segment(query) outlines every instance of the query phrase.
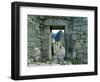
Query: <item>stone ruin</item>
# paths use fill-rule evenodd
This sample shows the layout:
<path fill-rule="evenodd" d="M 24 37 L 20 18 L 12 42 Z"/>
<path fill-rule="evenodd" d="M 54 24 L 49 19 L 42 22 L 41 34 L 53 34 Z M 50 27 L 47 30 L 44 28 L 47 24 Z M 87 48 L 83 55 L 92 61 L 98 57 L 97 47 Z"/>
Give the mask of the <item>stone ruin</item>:
<path fill-rule="evenodd" d="M 44 16 L 32 15 L 28 15 L 28 64 L 34 64 L 34 62 L 41 62 L 45 63 L 47 61 L 52 59 L 51 44 L 51 29 L 61 29 L 59 28 L 64 29 L 64 33 L 65 47 L 65 52 L 64 59 L 68 61 L 71 61 L 73 65 L 74 64 L 86 64 L 88 63 L 87 44 L 88 46 L 87 37 L 88 39 L 87 34 L 87 30 L 88 26 L 87 21 L 88 23 L 87 17 L 73 17 L 57 16 Z M 78 62 L 75 60 L 76 58 L 78 61 Z"/>

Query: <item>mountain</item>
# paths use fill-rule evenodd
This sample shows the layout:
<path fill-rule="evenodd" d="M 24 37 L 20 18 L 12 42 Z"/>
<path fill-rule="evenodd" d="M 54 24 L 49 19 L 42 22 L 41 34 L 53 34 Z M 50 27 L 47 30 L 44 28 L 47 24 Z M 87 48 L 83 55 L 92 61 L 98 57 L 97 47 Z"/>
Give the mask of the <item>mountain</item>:
<path fill-rule="evenodd" d="M 64 48 L 65 44 L 64 37 L 64 32 L 60 31 L 56 32 L 58 33 L 52 33 L 52 37 L 55 41 L 59 41 L 63 46 Z"/>
<path fill-rule="evenodd" d="M 60 31 L 56 33 L 55 37 L 55 41 L 60 41 L 61 37 L 63 32 L 61 31 Z"/>

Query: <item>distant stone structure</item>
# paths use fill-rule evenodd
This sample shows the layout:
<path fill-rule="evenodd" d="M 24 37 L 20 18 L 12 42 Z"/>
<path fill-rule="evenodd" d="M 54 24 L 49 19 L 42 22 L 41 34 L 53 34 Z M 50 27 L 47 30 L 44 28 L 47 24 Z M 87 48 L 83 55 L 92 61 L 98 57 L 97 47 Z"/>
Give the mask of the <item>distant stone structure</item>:
<path fill-rule="evenodd" d="M 87 25 L 88 27 L 87 23 L 88 21 L 86 17 L 73 17 L 57 16 L 43 16 L 33 15 L 29 15 L 28 18 L 28 58 L 31 59 L 32 59 L 31 54 L 34 54 L 29 50 L 34 50 L 34 48 L 38 48 L 38 53 L 40 50 L 40 56 L 39 60 L 40 62 L 44 62 L 48 60 L 51 60 L 52 59 L 51 44 L 52 44 L 51 41 L 51 29 L 64 29 L 64 33 L 65 47 L 65 59 L 67 60 L 76 58 L 80 61 L 79 64 L 84 64 L 88 63 L 87 60 L 88 59 L 87 48 L 88 43 L 87 40 Z"/>

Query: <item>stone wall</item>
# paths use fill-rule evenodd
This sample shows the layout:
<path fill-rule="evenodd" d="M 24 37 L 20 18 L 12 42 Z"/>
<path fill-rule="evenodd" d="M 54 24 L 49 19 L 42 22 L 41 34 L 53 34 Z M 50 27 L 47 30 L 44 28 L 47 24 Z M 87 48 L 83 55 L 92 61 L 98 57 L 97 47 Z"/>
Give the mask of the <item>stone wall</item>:
<path fill-rule="evenodd" d="M 28 29 L 27 27 L 28 31 L 28 35 L 27 33 L 28 39 L 28 45 L 27 43 L 28 47 L 28 64 L 33 64 L 35 62 L 39 61 L 41 51 L 40 50 L 41 48 L 40 35 L 39 23 L 38 18 L 37 16 L 28 15 L 27 19 L 28 23 Z"/>
<path fill-rule="evenodd" d="M 30 64 L 34 64 L 34 62 L 39 62 L 37 61 L 43 62 L 47 60 L 47 61 L 52 58 L 51 47 L 51 37 L 50 26 L 63 26 L 65 27 L 64 31 L 65 29 L 65 35 L 64 33 L 65 41 L 65 57 L 71 61 L 72 63 L 74 60 L 74 64 L 76 61 L 76 64 L 84 64 L 88 63 L 87 60 L 88 60 L 87 47 L 87 21 L 88 21 L 86 17 L 67 17 L 45 16 L 39 16 L 29 15 L 28 18 L 28 63 Z"/>
<path fill-rule="evenodd" d="M 65 31 L 64 35 L 65 39 L 65 58 L 67 61 L 71 61 L 69 60 L 72 59 L 73 55 L 73 45 L 72 34 L 73 30 L 72 32 L 73 26 L 73 19 L 69 17 L 67 18 L 69 18 L 66 22 L 67 25 L 65 27 Z"/>
<path fill-rule="evenodd" d="M 44 16 L 30 15 L 28 15 L 28 62 L 29 64 L 33 64 L 37 62 L 44 62 L 48 61 L 51 57 L 51 49 L 50 44 L 51 46 L 51 39 L 50 41 L 51 37 L 50 28 L 46 25 L 44 25 L 44 21 L 46 17 Z"/>
<path fill-rule="evenodd" d="M 88 63 L 87 61 L 88 59 L 87 54 L 88 56 L 87 51 L 87 44 L 88 46 L 87 41 L 87 37 L 88 39 L 87 34 L 88 29 L 87 31 L 88 28 L 87 25 L 88 27 L 87 23 L 88 21 L 86 17 L 76 17 L 74 18 L 73 19 L 74 22 L 73 27 L 72 35 L 73 43 L 73 55 L 74 59 L 76 56 L 76 58 L 79 62 L 81 65 L 81 63 L 83 64 Z"/>

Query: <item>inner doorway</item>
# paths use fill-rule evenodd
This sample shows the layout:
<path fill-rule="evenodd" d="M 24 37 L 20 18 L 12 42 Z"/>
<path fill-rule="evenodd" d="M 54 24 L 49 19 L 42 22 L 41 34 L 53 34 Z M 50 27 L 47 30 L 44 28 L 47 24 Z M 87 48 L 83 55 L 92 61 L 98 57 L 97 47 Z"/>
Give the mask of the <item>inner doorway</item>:
<path fill-rule="evenodd" d="M 51 29 L 51 52 L 52 56 L 61 57 L 59 58 L 64 58 L 65 56 L 65 43 L 64 34 L 65 36 L 64 30 L 64 26 L 53 26 L 49 29 Z"/>

